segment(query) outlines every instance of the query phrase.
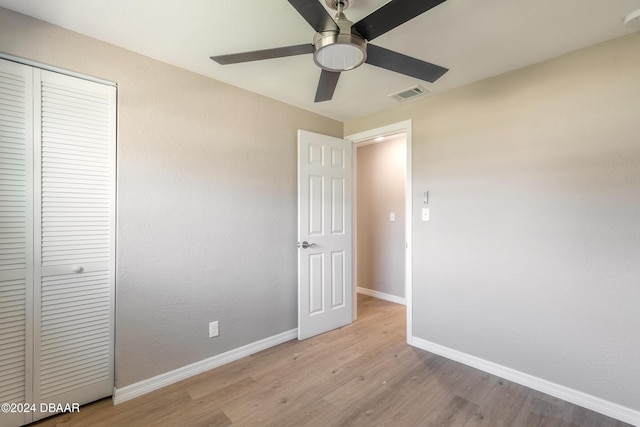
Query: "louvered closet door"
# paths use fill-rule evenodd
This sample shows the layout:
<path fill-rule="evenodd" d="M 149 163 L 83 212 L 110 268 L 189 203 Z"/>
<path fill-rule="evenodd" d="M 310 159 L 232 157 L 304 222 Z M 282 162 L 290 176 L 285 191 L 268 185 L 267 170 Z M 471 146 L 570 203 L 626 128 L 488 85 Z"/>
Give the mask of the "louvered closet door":
<path fill-rule="evenodd" d="M 32 68 L 0 59 L 0 403 L 23 403 L 31 400 L 31 328 L 33 275 L 32 190 L 32 120 Z M 20 425 L 29 421 L 24 414 L 12 413 L 0 413 L 0 426 Z"/>
<path fill-rule="evenodd" d="M 40 151 L 36 143 L 36 168 L 41 170 L 40 199 L 35 211 L 36 223 L 41 226 L 40 238 L 36 240 L 35 301 L 40 308 L 35 314 L 34 389 L 36 403 L 69 402 L 86 403 L 113 394 L 113 334 L 115 251 L 115 88 L 41 70 L 41 84 L 36 90 L 36 96 L 41 99 L 41 121 L 36 133 L 41 137 Z"/>

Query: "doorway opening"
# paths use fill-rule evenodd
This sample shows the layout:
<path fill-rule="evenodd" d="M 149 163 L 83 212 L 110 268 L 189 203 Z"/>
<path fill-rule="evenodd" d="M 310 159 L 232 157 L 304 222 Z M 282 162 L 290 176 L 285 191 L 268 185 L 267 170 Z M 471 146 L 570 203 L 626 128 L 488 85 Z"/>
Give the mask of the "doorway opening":
<path fill-rule="evenodd" d="M 353 248 L 353 320 L 357 319 L 357 294 L 361 293 L 389 301 L 406 305 L 407 321 L 407 341 L 410 345 L 412 335 L 411 268 L 411 120 L 351 135 L 345 137 L 354 144 L 353 167 Z"/>

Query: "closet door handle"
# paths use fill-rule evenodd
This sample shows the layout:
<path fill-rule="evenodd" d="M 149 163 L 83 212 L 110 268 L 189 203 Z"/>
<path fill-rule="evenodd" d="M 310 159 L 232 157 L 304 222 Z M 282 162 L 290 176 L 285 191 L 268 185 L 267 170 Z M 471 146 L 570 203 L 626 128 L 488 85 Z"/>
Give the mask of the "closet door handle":
<path fill-rule="evenodd" d="M 72 271 L 75 273 L 80 273 L 85 269 L 80 265 L 76 265 L 72 267 Z"/>

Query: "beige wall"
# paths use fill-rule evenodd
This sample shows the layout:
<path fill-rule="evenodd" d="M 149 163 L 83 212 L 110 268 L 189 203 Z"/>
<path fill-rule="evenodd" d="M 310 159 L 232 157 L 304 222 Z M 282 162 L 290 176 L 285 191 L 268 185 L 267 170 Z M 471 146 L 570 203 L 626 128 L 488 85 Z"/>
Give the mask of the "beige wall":
<path fill-rule="evenodd" d="M 0 51 L 118 83 L 118 201 L 116 385 L 122 387 L 297 327 L 296 240 L 296 132 L 298 128 L 342 137 L 342 123 L 301 110 L 0 8 Z M 220 337 L 208 339 L 207 323 L 214 320 L 220 321 Z"/>
<path fill-rule="evenodd" d="M 394 110 L 345 123 L 346 135 L 409 119 L 413 122 L 413 333 L 417 338 L 640 411 L 640 342 L 637 331 L 640 319 L 640 91 L 640 32 L 440 95 L 404 105 Z M 419 222 L 422 193 L 429 189 L 431 222 Z"/>
<path fill-rule="evenodd" d="M 356 148 L 357 167 L 357 286 L 401 298 L 405 297 L 405 207 L 406 139 L 402 137 L 382 142 L 360 146 Z M 395 213 L 395 221 L 390 221 L 390 212 Z"/>

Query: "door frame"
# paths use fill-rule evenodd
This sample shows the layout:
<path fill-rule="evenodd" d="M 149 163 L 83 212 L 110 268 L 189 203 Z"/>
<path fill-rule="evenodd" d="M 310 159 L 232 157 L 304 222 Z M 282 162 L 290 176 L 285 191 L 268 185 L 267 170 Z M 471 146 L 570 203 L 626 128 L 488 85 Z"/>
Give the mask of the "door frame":
<path fill-rule="evenodd" d="M 406 137 L 405 193 L 405 294 L 407 326 L 406 335 L 407 343 L 412 344 L 412 248 L 412 164 L 412 123 L 410 119 L 392 124 L 345 136 L 356 149 L 358 144 L 382 136 L 400 133 L 405 133 Z M 352 273 L 353 281 L 352 288 L 353 320 L 357 319 L 357 209 L 357 203 L 352 203 Z M 353 166 L 352 193 L 352 201 L 357 199 L 357 183 L 356 176 L 357 170 L 356 153 L 352 157 Z"/>

